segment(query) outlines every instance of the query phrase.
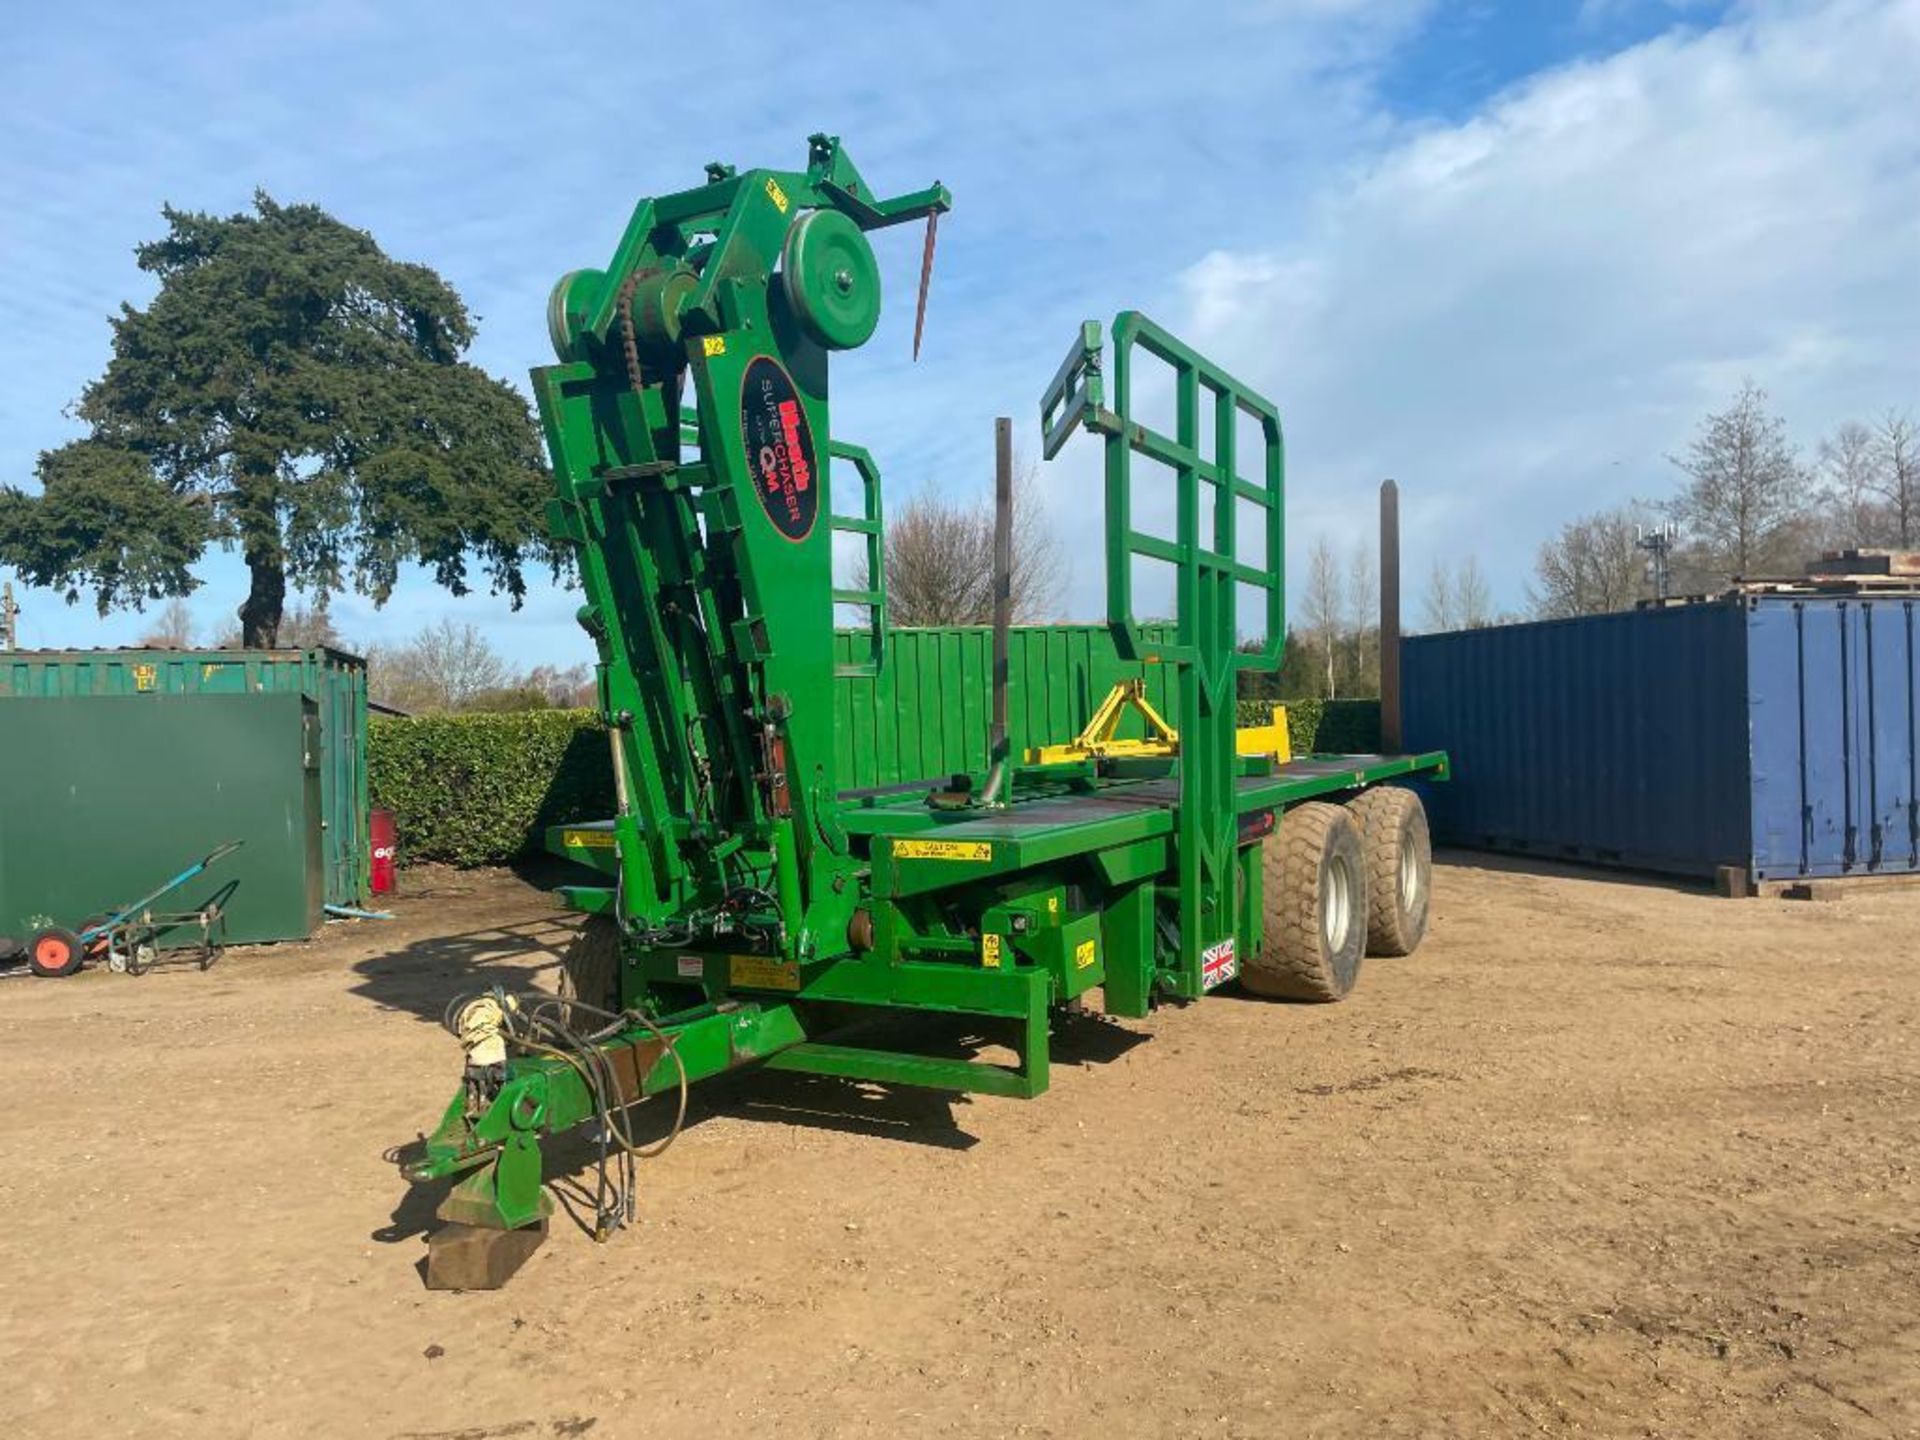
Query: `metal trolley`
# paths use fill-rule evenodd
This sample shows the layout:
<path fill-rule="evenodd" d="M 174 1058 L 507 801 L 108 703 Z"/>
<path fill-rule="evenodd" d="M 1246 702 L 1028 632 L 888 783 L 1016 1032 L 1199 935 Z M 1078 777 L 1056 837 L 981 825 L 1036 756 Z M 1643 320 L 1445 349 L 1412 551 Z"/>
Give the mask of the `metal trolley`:
<path fill-rule="evenodd" d="M 140 975 L 153 968 L 162 936 L 186 928 L 197 928 L 199 935 L 197 958 L 200 970 L 208 969 L 219 952 L 214 933 L 224 926 L 224 895 L 190 911 L 158 911 L 153 905 L 186 884 L 245 843 L 235 839 L 219 846 L 154 890 L 120 909 L 85 920 L 77 930 L 52 925 L 37 932 L 29 942 L 27 960 L 33 974 L 54 979 L 73 974 L 88 961 L 104 961 L 113 972 Z"/>

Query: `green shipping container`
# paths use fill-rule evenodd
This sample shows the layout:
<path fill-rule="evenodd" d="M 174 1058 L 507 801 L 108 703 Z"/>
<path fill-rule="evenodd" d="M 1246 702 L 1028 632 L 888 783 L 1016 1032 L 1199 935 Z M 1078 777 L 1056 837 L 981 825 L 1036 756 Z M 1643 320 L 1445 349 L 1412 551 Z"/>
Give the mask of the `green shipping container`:
<path fill-rule="evenodd" d="M 835 683 L 837 750 L 841 789 L 852 790 L 940 780 L 955 772 L 986 769 L 991 710 L 992 629 L 982 626 L 889 629 L 878 677 L 841 677 Z M 1009 633 L 1009 734 L 1012 756 L 1018 761 L 1026 748 L 1072 740 L 1117 681 L 1145 676 L 1148 699 L 1170 723 L 1177 723 L 1172 667 L 1123 662 L 1105 625 L 1015 626 Z M 867 632 L 842 630 L 836 633 L 836 663 L 850 664 L 866 658 Z M 1129 715 L 1120 734 L 1136 738 L 1144 732 L 1138 718 Z M 1150 638 L 1162 638 L 1163 631 L 1149 628 Z"/>
<path fill-rule="evenodd" d="M 22 941 L 48 923 L 77 929 L 83 921 L 135 902 L 229 839 L 245 844 L 179 890 L 155 902 L 155 911 L 189 911 L 217 900 L 225 911 L 224 942 L 241 943 L 303 938 L 321 921 L 323 898 L 321 708 L 313 698 L 292 690 L 251 694 L 93 694 L 0 703 L 0 936 Z M 198 927 L 163 938 L 163 943 L 198 943 Z"/>
<path fill-rule="evenodd" d="M 366 663 L 362 658 L 319 646 L 311 649 L 241 650 L 174 650 L 158 649 L 0 652 L 0 711 L 9 700 L 129 696 L 155 701 L 168 698 L 297 694 L 313 700 L 317 711 L 322 873 L 325 903 L 352 906 L 364 903 L 369 893 L 368 795 L 366 761 L 367 711 Z"/>

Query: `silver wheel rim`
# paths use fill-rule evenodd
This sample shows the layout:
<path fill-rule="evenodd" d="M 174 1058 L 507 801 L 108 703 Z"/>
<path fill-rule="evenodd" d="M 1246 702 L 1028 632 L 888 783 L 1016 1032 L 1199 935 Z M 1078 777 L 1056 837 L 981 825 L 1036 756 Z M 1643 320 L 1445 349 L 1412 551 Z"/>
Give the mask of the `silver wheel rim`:
<path fill-rule="evenodd" d="M 1420 893 L 1421 877 L 1418 856 L 1410 845 L 1402 848 L 1399 866 L 1398 885 L 1401 905 L 1404 912 L 1411 913 L 1414 909 Z"/>
<path fill-rule="evenodd" d="M 1337 954 L 1344 950 L 1352 922 L 1351 908 L 1352 879 L 1347 861 L 1342 857 L 1336 857 L 1329 864 L 1322 893 L 1322 910 L 1321 921 L 1324 940 L 1331 953 Z"/>

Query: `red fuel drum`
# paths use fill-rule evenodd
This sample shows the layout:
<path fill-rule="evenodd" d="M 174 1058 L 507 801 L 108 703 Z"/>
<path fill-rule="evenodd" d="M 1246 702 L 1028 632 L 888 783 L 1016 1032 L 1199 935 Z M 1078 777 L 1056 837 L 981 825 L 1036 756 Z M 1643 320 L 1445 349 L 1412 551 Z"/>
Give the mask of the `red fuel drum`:
<path fill-rule="evenodd" d="M 394 812 L 384 809 L 370 810 L 370 871 L 371 887 L 373 895 L 385 895 L 393 893 L 396 887 L 396 824 Z"/>

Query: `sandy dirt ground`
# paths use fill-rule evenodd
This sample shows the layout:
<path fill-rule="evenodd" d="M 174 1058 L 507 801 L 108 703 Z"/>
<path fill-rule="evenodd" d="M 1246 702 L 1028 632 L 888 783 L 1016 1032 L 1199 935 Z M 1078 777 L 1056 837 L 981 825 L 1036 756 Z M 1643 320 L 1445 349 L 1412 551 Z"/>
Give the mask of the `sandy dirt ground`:
<path fill-rule="evenodd" d="M 231 953 L 210 972 L 0 981 L 0 1086 L 7 1098 L 0 1177 L 0 1429 L 10 1436 L 383 1436 L 456 1440 L 564 1436 L 1737 1436 L 1920 1435 L 1920 1027 L 1920 891 L 1866 891 L 1837 904 L 1719 900 L 1687 890 L 1454 857 L 1438 871 L 1436 925 L 1417 958 L 1371 962 L 1350 1004 L 1303 1008 L 1225 997 L 1134 1024 L 1076 1021 L 1059 1038 L 1053 1092 L 1036 1102 L 958 1099 L 775 1074 L 741 1074 L 699 1088 L 690 1129 L 643 1176 L 641 1224 L 602 1247 L 566 1222 L 506 1290 L 427 1293 L 418 1269 L 434 1196 L 409 1194 L 387 1157 L 431 1122 L 455 1085 L 459 1053 L 436 1019 L 449 994 L 525 972 L 549 984 L 568 925 L 511 875 L 431 876 L 391 924 L 338 927 L 314 944 Z"/>

